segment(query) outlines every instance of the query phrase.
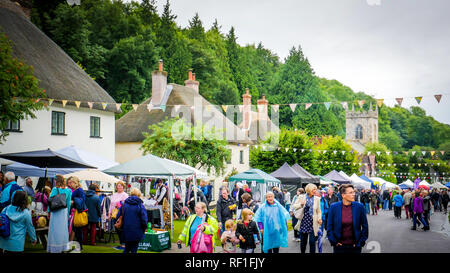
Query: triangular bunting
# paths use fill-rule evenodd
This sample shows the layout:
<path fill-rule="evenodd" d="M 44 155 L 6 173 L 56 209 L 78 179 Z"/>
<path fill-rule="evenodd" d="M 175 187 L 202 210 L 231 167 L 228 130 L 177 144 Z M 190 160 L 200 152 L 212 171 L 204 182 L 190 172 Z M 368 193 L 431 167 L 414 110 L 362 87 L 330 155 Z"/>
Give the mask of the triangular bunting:
<path fill-rule="evenodd" d="M 160 109 L 161 108 L 164 113 L 166 109 L 166 105 L 160 105 Z"/>
<path fill-rule="evenodd" d="M 345 110 L 348 110 L 348 103 L 346 102 L 341 102 L 341 104 Z"/>
<path fill-rule="evenodd" d="M 228 106 L 229 105 L 222 105 L 222 110 L 223 108 L 224 112 L 227 112 Z"/>
<path fill-rule="evenodd" d="M 108 104 L 109 103 L 102 103 L 102 107 L 104 111 L 105 110 Z"/>
<path fill-rule="evenodd" d="M 377 99 L 377 106 L 380 107 L 383 105 L 384 99 Z"/>
<path fill-rule="evenodd" d="M 379 151 L 376 152 L 378 156 L 382 153 Z"/>
<path fill-rule="evenodd" d="M 89 108 L 92 110 L 93 106 L 93 102 L 87 102 Z"/>
<path fill-rule="evenodd" d="M 307 110 L 313 105 L 310 103 L 306 103 L 305 106 L 305 110 Z"/>
<path fill-rule="evenodd" d="M 434 157 L 435 152 L 436 151 L 432 151 L 430 152 L 432 157 L 433 155 Z"/>
<path fill-rule="evenodd" d="M 413 151 L 410 153 L 414 156 L 416 152 L 417 151 Z"/>
<path fill-rule="evenodd" d="M 116 110 L 119 111 L 121 107 L 122 104 L 120 103 L 116 103 Z"/>
<path fill-rule="evenodd" d="M 242 112 L 243 110 L 244 105 L 243 107 L 243 105 L 239 105 L 239 111 Z"/>
<path fill-rule="evenodd" d="M 139 104 L 132 104 L 132 106 L 135 112 L 136 110 L 137 112 L 138 105 Z"/>
<path fill-rule="evenodd" d="M 289 104 L 290 108 L 291 108 L 292 112 L 294 112 L 297 105 L 298 104 Z"/>
<path fill-rule="evenodd" d="M 279 108 L 279 105 L 272 105 L 272 109 L 276 112 L 278 112 Z"/>
<path fill-rule="evenodd" d="M 147 106 L 148 111 L 149 111 L 150 113 L 153 108 L 153 104 L 151 103 L 150 102 Z"/>
<path fill-rule="evenodd" d="M 80 101 L 76 101 L 74 102 L 77 108 L 79 108 L 81 103 Z"/>
<path fill-rule="evenodd" d="M 404 98 L 396 98 L 396 100 L 399 106 L 401 106 L 403 99 Z"/>
<path fill-rule="evenodd" d="M 423 97 L 415 97 L 416 100 L 419 105 Z"/>
<path fill-rule="evenodd" d="M 331 103 L 332 102 L 324 102 L 324 104 L 327 110 L 329 110 Z"/>
<path fill-rule="evenodd" d="M 423 156 L 425 156 L 426 152 L 427 151 L 422 151 Z"/>
<path fill-rule="evenodd" d="M 62 100 L 62 102 L 63 108 L 64 108 L 67 102 L 67 100 Z"/>
<path fill-rule="evenodd" d="M 442 97 L 442 95 L 435 95 L 435 99 L 436 99 L 439 104 Z"/>
<path fill-rule="evenodd" d="M 360 107 L 364 107 L 362 106 L 366 103 L 365 102 L 364 100 L 359 100 L 358 103 Z"/>
<path fill-rule="evenodd" d="M 49 99 L 48 101 L 48 105 L 51 106 L 54 100 L 55 99 Z"/>

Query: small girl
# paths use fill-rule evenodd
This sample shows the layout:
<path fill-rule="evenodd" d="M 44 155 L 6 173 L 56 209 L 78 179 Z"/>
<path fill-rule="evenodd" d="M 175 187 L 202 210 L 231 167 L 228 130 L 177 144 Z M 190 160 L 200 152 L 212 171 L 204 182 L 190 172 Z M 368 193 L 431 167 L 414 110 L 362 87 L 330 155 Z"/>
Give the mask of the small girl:
<path fill-rule="evenodd" d="M 222 235 L 221 240 L 224 252 L 225 253 L 236 253 L 236 246 L 239 242 L 239 240 L 236 236 L 235 233 L 236 229 L 236 225 L 233 220 L 230 219 L 225 222 L 225 230 Z"/>
<path fill-rule="evenodd" d="M 252 218 L 254 214 L 250 209 L 243 209 L 242 214 L 242 218 L 238 221 L 236 231 L 236 235 L 240 241 L 240 246 L 242 253 L 254 253 L 254 249 L 256 248 L 256 244 L 258 244 L 260 240 L 260 234 L 256 222 L 253 221 Z"/>

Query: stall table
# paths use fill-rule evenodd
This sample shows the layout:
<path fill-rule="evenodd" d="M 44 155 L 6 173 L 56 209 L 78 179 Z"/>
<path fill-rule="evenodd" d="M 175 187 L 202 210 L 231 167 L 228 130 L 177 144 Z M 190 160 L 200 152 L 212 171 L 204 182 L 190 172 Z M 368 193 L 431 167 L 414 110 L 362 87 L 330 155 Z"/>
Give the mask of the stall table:
<path fill-rule="evenodd" d="M 139 242 L 139 245 L 138 250 L 160 252 L 166 249 L 170 249 L 171 247 L 170 233 L 167 231 L 155 231 L 155 233 L 145 233 L 144 239 Z"/>

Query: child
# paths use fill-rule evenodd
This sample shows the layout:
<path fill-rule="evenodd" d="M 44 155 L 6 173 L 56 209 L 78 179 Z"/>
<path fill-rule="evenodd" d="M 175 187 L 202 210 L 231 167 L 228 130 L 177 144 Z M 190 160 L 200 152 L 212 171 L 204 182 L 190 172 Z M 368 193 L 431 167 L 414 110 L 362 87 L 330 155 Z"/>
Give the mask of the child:
<path fill-rule="evenodd" d="M 235 233 L 236 229 L 236 225 L 233 220 L 230 219 L 225 222 L 225 230 L 222 235 L 221 240 L 224 252 L 225 253 L 235 253 L 236 251 L 236 246 L 239 242 L 239 240 L 236 236 Z"/>
<path fill-rule="evenodd" d="M 254 249 L 256 248 L 256 244 L 259 244 L 260 236 L 258 228 L 256 222 L 253 221 L 252 218 L 254 214 L 250 209 L 243 209 L 242 214 L 242 218 L 238 221 L 237 225 L 236 234 L 240 241 L 240 246 L 242 253 L 254 253 Z"/>

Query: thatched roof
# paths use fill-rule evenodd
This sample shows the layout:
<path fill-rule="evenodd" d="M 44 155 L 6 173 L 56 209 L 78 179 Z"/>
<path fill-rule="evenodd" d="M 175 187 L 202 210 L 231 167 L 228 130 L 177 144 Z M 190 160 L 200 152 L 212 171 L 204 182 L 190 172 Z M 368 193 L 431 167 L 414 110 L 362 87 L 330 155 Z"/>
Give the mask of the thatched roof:
<path fill-rule="evenodd" d="M 248 139 L 240 128 L 239 128 L 223 114 L 221 110 L 212 105 L 193 89 L 176 84 L 171 84 L 173 88 L 166 103 L 167 106 L 165 111 L 158 109 L 154 109 L 149 113 L 147 106 L 151 100 L 150 98 L 140 104 L 136 111 L 132 110 L 116 121 L 116 142 L 140 142 L 144 140 L 143 132 L 150 132 L 147 126 L 163 121 L 166 117 L 170 119 L 172 115 L 175 105 L 181 105 L 180 110 L 184 109 L 187 110 L 194 105 L 194 100 L 201 100 L 204 111 L 215 114 L 211 117 L 205 117 L 198 119 L 191 110 L 191 122 L 199 122 L 211 124 L 215 124 L 215 128 L 221 130 L 229 129 L 234 131 L 235 136 L 228 138 L 226 132 L 224 132 L 224 139 L 231 143 L 251 144 L 252 142 Z"/>
<path fill-rule="evenodd" d="M 110 103 L 106 110 L 116 112 L 115 102 L 113 98 L 101 87 L 84 71 L 55 43 L 48 37 L 30 21 L 26 18 L 24 14 L 18 6 L 8 0 L 0 0 L 0 25 L 1 29 L 8 37 L 12 42 L 13 52 L 14 56 L 22 60 L 27 64 L 33 67 L 35 76 L 39 81 L 39 86 L 46 90 L 47 97 L 59 100 L 65 100 L 82 101 L 81 107 L 88 107 L 87 102 L 99 102 L 94 104 L 94 108 L 98 109 L 102 109 L 101 102 Z"/>

